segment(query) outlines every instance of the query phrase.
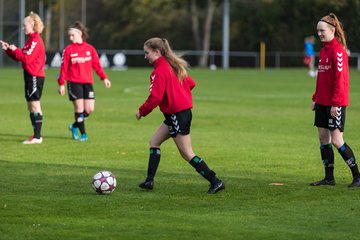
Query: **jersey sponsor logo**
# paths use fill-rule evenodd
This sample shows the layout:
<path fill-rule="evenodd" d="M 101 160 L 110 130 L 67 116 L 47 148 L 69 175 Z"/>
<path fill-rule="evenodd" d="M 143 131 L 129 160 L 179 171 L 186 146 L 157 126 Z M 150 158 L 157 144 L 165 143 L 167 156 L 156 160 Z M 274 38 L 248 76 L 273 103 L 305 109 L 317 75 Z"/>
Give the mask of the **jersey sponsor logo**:
<path fill-rule="evenodd" d="M 71 57 L 77 57 L 78 55 L 78 53 L 73 53 L 75 54 L 70 54 Z M 64 51 L 65 51 L 65 50 L 64 49 Z"/>
<path fill-rule="evenodd" d="M 319 73 L 320 72 L 324 72 L 330 69 L 331 69 L 331 65 L 319 65 L 318 68 Z"/>
<path fill-rule="evenodd" d="M 75 57 L 71 58 L 71 62 L 72 64 L 77 63 L 84 63 L 90 61 L 91 61 L 92 57 L 90 56 L 86 57 Z"/>
<path fill-rule="evenodd" d="M 324 58 L 320 59 L 319 58 L 318 70 L 319 74 L 321 72 L 325 72 L 330 69 L 331 69 L 331 65 L 327 62 L 329 62 L 329 60 L 327 57 L 326 59 Z"/>

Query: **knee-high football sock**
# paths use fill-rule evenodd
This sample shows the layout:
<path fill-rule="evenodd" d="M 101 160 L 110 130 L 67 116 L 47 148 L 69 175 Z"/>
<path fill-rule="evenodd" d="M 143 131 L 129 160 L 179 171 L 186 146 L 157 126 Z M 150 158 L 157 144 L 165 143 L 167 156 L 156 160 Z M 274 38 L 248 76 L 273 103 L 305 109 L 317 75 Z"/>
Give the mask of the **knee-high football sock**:
<path fill-rule="evenodd" d="M 74 118 L 75 120 L 73 124 L 72 123 L 73 127 L 78 128 L 77 119 L 78 115 L 79 114 L 75 112 L 74 114 Z"/>
<path fill-rule="evenodd" d="M 30 113 L 30 117 L 34 132 L 34 138 L 40 139 L 41 137 L 42 118 L 43 118 L 41 114 L 36 112 L 32 113 Z"/>
<path fill-rule="evenodd" d="M 360 176 L 358 168 L 355 157 L 351 148 L 345 143 L 343 143 L 345 144 L 338 149 L 338 150 L 340 154 L 344 160 L 351 170 L 352 174 L 354 179 L 360 178 Z"/>
<path fill-rule="evenodd" d="M 216 176 L 216 173 L 210 169 L 207 165 L 204 160 L 197 156 L 194 156 L 189 162 L 190 165 L 194 167 L 196 171 L 206 179 L 212 184 L 216 183 L 220 181 Z"/>
<path fill-rule="evenodd" d="M 150 148 L 150 152 L 148 166 L 147 176 L 147 180 L 153 180 L 156 174 L 157 169 L 160 161 L 161 153 L 160 149 L 158 148 Z"/>
<path fill-rule="evenodd" d="M 31 122 L 33 129 L 35 128 L 35 120 L 34 113 L 30 112 L 30 114 L 29 114 Z"/>
<path fill-rule="evenodd" d="M 83 134 L 85 133 L 84 114 L 82 113 L 75 113 L 75 119 L 76 127 L 78 127 L 82 135 Z"/>
<path fill-rule="evenodd" d="M 43 117 L 40 113 L 34 113 L 34 137 L 38 139 L 42 138 L 41 137 L 41 132 Z"/>
<path fill-rule="evenodd" d="M 327 144 L 325 145 L 321 144 L 320 147 L 321 156 L 323 164 L 325 168 L 325 178 L 330 181 L 334 179 L 333 170 L 334 172 L 334 153 L 331 144 Z"/>

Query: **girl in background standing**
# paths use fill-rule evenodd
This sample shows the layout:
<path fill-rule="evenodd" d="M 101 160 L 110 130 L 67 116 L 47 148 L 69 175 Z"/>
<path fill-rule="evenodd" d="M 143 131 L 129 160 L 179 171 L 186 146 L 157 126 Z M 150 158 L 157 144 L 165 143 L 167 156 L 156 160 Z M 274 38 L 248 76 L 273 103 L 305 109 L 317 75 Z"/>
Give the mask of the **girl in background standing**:
<path fill-rule="evenodd" d="M 65 93 L 65 79 L 67 83 L 69 98 L 73 103 L 74 107 L 74 116 L 75 120 L 73 124 L 70 124 L 69 129 L 72 133 L 72 137 L 74 140 L 85 141 L 88 139 L 85 129 L 85 119 L 94 111 L 95 103 L 95 96 L 93 86 L 93 81 L 92 70 L 94 70 L 104 83 L 106 88 L 110 88 L 111 84 L 100 63 L 97 52 L 94 47 L 86 42 L 88 35 L 87 30 L 81 22 L 77 21 L 69 28 L 68 32 L 71 43 L 63 50 L 62 61 L 59 78 L 58 77 L 59 92 L 62 97 Z M 81 136 L 78 136 L 78 130 L 80 130 Z"/>
<path fill-rule="evenodd" d="M 319 57 L 318 70 L 316 89 L 312 99 L 312 108 L 315 112 L 315 121 L 314 125 L 318 128 L 318 133 L 320 144 L 321 157 L 325 168 L 325 175 L 324 179 L 310 184 L 312 186 L 331 185 L 335 185 L 335 179 L 333 174 L 334 166 L 334 153 L 332 147 L 334 145 L 350 169 L 352 173 L 353 180 L 349 187 L 360 187 L 360 176 L 357 164 L 352 149 L 344 142 L 343 135 L 345 123 L 346 108 L 349 103 L 349 76 L 347 46 L 345 37 L 342 25 L 335 14 L 331 13 L 324 17 L 318 22 L 317 27 L 318 36 L 323 44 Z"/>
<path fill-rule="evenodd" d="M 3 50 L 13 59 L 22 63 L 22 67 L 24 70 L 25 92 L 25 96 L 27 103 L 27 107 L 30 114 L 30 118 L 33 129 L 33 136 L 23 142 L 23 144 L 41 144 L 43 140 L 41 134 L 43 115 L 40 102 L 45 78 L 45 73 L 44 69 L 45 63 L 45 49 L 43 41 L 40 35 L 44 28 L 43 22 L 37 14 L 31 12 L 28 16 L 24 18 L 23 27 L 24 32 L 28 37 L 22 49 L 17 48 L 16 46 L 0 40 Z"/>

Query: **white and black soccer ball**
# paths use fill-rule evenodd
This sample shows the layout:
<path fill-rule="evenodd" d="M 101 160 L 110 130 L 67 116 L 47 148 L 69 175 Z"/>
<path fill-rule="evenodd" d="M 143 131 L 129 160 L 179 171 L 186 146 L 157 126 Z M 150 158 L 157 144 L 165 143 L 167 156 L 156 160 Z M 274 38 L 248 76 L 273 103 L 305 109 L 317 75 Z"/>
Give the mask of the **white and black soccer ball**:
<path fill-rule="evenodd" d="M 115 190 L 117 183 L 115 176 L 110 172 L 105 170 L 102 170 L 94 175 L 92 181 L 92 186 L 94 190 L 98 193 L 103 194 L 109 194 L 113 192 Z"/>

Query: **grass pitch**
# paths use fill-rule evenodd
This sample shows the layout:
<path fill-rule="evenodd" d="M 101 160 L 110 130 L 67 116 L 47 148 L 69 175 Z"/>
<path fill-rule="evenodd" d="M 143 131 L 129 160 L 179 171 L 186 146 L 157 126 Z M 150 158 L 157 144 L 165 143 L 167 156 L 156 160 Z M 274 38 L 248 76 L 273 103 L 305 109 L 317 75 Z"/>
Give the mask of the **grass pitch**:
<path fill-rule="evenodd" d="M 191 132 L 194 149 L 226 183 L 226 190 L 214 195 L 207 195 L 208 183 L 197 174 L 189 164 L 182 160 L 171 139 L 162 146 L 162 156 L 153 192 L 141 191 L 136 185 L 145 178 L 148 158 L 148 141 L 163 119 L 158 109 L 138 122 L 134 117 L 138 107 L 148 96 L 148 79 L 151 69 L 131 69 L 127 71 L 107 71 L 113 86 L 107 90 L 97 78 L 95 85 L 96 99 L 95 111 L 86 123 L 89 141 L 82 143 L 73 141 L 67 127 L 73 120 L 73 110 L 71 102 L 57 94 L 57 69 L 48 69 L 42 100 L 44 116 L 43 131 L 43 145 L 25 146 L 20 143 L 32 133 L 23 92 L 22 69 L 12 69 L 0 69 L 1 116 L 0 121 L 0 239 L 232 239 L 305 239 L 357 239 L 360 235 L 360 189 L 351 190 L 346 187 L 351 181 L 351 173 L 335 150 L 335 176 L 338 184 L 334 187 L 309 187 L 308 183 L 322 178 L 323 174 L 316 129 L 313 125 L 313 113 L 310 109 L 311 98 L 315 85 L 315 80 L 307 76 L 305 69 L 270 70 L 263 72 L 255 70 L 242 70 L 215 71 L 196 69 L 189 71 L 198 84 L 194 91 L 193 122 Z M 345 138 L 360 160 L 360 140 L 357 133 L 360 128 L 360 73 L 353 69 L 351 73 L 351 105 L 348 109 Z M 103 169 L 110 170 L 118 179 L 118 188 L 110 195 L 98 195 L 91 189 L 91 179 L 94 174 Z M 283 183 L 283 186 L 272 186 L 271 183 Z"/>

